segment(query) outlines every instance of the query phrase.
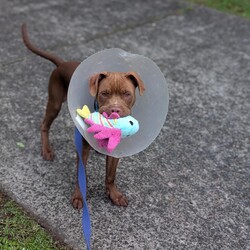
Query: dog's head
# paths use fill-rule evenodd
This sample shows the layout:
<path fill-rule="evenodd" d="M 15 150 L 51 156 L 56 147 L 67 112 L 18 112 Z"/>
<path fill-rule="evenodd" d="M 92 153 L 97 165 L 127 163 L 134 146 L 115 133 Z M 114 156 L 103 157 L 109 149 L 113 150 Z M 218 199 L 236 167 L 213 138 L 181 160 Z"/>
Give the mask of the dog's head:
<path fill-rule="evenodd" d="M 127 73 L 119 72 L 102 72 L 97 74 L 96 74 L 90 78 L 89 87 L 91 95 L 96 98 L 100 113 L 106 112 L 109 115 L 114 112 L 118 113 L 122 117 L 126 116 L 131 114 L 131 110 L 136 100 L 136 96 L 135 91 L 137 87 L 141 96 L 145 90 L 145 87 L 139 75 L 135 72 L 125 72 Z"/>

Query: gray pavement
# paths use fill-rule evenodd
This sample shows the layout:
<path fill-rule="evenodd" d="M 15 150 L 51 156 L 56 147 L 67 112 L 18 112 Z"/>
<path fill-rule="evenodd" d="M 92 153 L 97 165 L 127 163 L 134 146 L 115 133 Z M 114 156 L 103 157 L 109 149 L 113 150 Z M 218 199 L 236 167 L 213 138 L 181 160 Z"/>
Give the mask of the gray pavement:
<path fill-rule="evenodd" d="M 154 249 L 250 249 L 249 234 L 249 216 L 250 192 L 249 187 L 250 149 L 250 21 L 245 19 L 189 4 L 184 1 L 165 0 L 147 1 L 98 0 L 50 1 L 12 1 L 2 0 L 0 6 L 0 104 L 0 135 L 1 147 L 0 177 L 1 189 L 20 204 L 56 237 L 75 249 L 85 249 L 81 228 L 81 213 L 73 210 L 69 202 L 75 181 L 75 158 L 73 136 L 74 127 L 65 104 L 51 131 L 51 140 L 57 156 L 53 162 L 46 162 L 41 159 L 39 126 L 44 113 L 47 96 L 47 84 L 49 75 L 54 67 L 51 63 L 32 54 L 23 45 L 20 34 L 20 27 L 23 21 L 27 23 L 31 39 L 40 47 L 54 52 L 67 60 L 82 60 L 93 53 L 105 48 L 119 47 L 130 52 L 144 55 L 154 60 L 164 73 L 169 84 L 170 94 L 169 113 L 165 124 L 160 134 L 152 145 L 143 152 L 122 160 L 117 177 L 120 189 L 124 191 L 130 202 L 128 208 L 120 208 L 113 206 L 104 194 L 104 158 L 92 152 L 88 168 L 88 200 L 92 223 L 92 248 L 101 250 Z M 17 143 L 23 143 L 25 147 L 20 147 Z"/>

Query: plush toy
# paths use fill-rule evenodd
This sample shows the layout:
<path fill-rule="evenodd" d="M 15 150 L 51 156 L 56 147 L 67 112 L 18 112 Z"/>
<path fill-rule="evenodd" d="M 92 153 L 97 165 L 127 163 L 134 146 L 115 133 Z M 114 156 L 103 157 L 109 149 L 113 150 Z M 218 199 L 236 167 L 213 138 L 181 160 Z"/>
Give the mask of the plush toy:
<path fill-rule="evenodd" d="M 91 126 L 86 131 L 90 133 L 94 133 L 94 137 L 97 141 L 99 146 L 106 148 L 107 152 L 111 153 L 118 145 L 120 142 L 121 138 L 128 137 L 135 134 L 139 129 L 139 125 L 138 121 L 131 116 L 120 117 L 118 113 L 112 113 L 109 117 L 104 111 L 103 115 L 96 111 L 91 113 L 89 109 L 86 105 L 81 109 L 77 109 L 77 113 L 80 117 L 84 118 L 84 122 Z"/>

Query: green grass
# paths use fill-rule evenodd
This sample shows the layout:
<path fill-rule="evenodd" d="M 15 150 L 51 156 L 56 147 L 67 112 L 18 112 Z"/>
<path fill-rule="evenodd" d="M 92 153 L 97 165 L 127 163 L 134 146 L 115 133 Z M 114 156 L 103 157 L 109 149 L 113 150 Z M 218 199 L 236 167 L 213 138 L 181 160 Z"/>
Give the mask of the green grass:
<path fill-rule="evenodd" d="M 248 18 L 250 18 L 250 0 L 190 0 L 188 1 L 203 5 L 220 10 L 221 11 L 228 12 L 232 14 L 239 15 Z"/>
<path fill-rule="evenodd" d="M 30 219 L 22 209 L 4 195 L 0 193 L 0 249 L 7 250 L 53 250 L 66 249 L 66 247 L 59 247 L 58 243 L 54 241 L 50 235 L 37 223 L 34 220 Z"/>

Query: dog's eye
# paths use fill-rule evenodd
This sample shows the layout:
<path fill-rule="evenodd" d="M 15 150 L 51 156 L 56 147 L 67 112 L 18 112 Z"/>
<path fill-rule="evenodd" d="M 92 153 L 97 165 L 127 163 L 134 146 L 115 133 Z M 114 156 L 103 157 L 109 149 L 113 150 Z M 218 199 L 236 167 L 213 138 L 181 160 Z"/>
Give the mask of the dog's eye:
<path fill-rule="evenodd" d="M 131 95 L 131 93 L 129 91 L 125 91 L 121 94 L 126 97 L 130 97 Z"/>
<path fill-rule="evenodd" d="M 102 97 L 108 97 L 110 94 L 110 92 L 108 91 L 104 91 L 100 93 Z"/>
<path fill-rule="evenodd" d="M 131 121 L 128 122 L 133 126 L 133 122 Z"/>

